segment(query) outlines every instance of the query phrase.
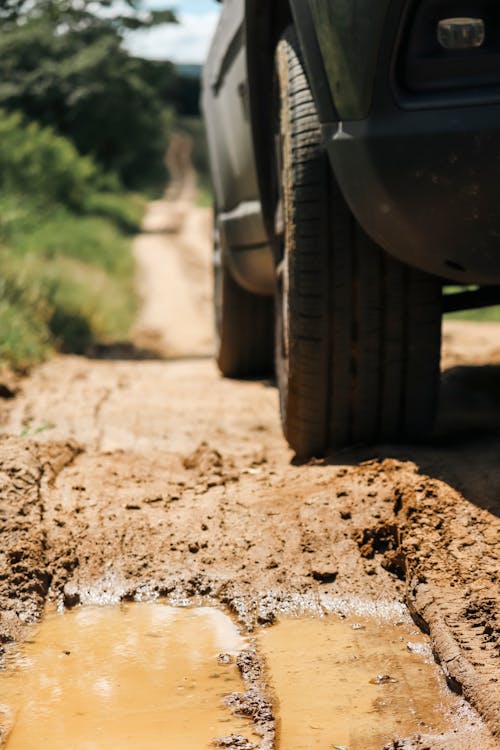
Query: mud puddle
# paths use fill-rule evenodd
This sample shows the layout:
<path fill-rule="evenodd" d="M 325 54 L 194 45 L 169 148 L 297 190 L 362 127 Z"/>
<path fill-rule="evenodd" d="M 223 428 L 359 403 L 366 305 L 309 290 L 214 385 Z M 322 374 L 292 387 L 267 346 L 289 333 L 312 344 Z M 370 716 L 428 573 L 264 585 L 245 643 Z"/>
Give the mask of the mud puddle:
<path fill-rule="evenodd" d="M 332 615 L 319 619 L 284 619 L 259 634 L 258 643 L 268 665 L 276 702 L 279 741 L 278 746 L 284 750 L 310 750 L 314 748 L 346 748 L 350 750 L 377 750 L 393 739 L 418 734 L 423 736 L 452 733 L 460 714 L 466 710 L 462 701 L 448 690 L 439 669 L 433 660 L 428 641 L 416 628 L 405 622 L 391 624 L 366 618 L 344 619 Z"/>
<path fill-rule="evenodd" d="M 232 658 L 245 647 L 245 642 L 230 619 L 219 611 L 208 608 L 174 608 L 159 604 L 134 604 L 115 607 L 88 607 L 61 614 L 49 614 L 19 654 L 11 654 L 7 660 L 7 669 L 0 680 L 0 721 L 7 729 L 5 747 L 9 750 L 105 750 L 109 748 L 152 750 L 169 747 L 179 750 L 192 750 L 213 747 L 211 740 L 233 734 L 252 738 L 252 725 L 249 720 L 235 718 L 225 704 L 224 697 L 243 688 L 243 681 Z"/>

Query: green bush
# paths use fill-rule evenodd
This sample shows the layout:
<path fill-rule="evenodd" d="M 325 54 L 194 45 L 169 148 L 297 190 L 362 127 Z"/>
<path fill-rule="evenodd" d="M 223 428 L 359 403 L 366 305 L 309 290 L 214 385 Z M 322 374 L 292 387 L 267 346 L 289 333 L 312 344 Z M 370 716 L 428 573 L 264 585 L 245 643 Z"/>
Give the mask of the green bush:
<path fill-rule="evenodd" d="M 128 188 L 142 189 L 165 181 L 165 170 L 163 160 L 166 144 L 162 118 L 161 90 L 153 86 L 160 83 L 149 71 L 146 62 L 132 57 L 123 45 L 123 37 L 133 19 L 140 26 L 144 12 L 132 19 L 130 15 L 136 2 L 127 4 L 125 18 L 119 19 L 119 10 L 109 14 L 110 0 L 43 0 L 20 2 L 16 0 L 11 5 L 23 5 L 21 12 L 3 20 L 0 42 L 0 107 L 10 112 L 22 112 L 27 119 L 53 128 L 61 135 L 71 140 L 81 154 L 91 155 L 103 170 L 117 173 Z M 172 14 L 165 11 L 156 20 L 173 20 Z M 159 12 L 146 12 L 154 22 Z M 109 11 L 100 13 L 99 5 Z"/>
<path fill-rule="evenodd" d="M 32 283 L 33 273 L 26 264 L 19 264 L 11 250 L 2 248 L 0 252 L 0 325 L 2 333 L 0 337 L 0 363 L 10 365 L 17 368 L 24 368 L 44 358 L 50 349 L 50 333 L 47 323 L 49 313 L 46 302 L 36 286 Z"/>
<path fill-rule="evenodd" d="M 23 221 L 55 205 L 63 205 L 77 212 L 105 216 L 113 220 L 125 230 L 136 231 L 139 227 L 144 205 L 143 198 L 125 192 L 117 175 L 112 173 L 103 173 L 91 158 L 81 156 L 69 140 L 56 134 L 50 127 L 43 128 L 35 123 L 26 123 L 20 113 L 8 114 L 0 109 L 0 195 L 4 196 L 0 224 L 5 225 L 5 210 L 9 217 L 24 214 Z M 28 197 L 30 204 L 26 210 L 23 205 Z"/>
<path fill-rule="evenodd" d="M 20 113 L 7 114 L 0 110 L 0 190 L 5 193 L 35 196 L 40 204 L 60 202 L 76 209 L 83 208 L 90 192 L 98 182 L 98 169 L 90 158 L 80 156 L 70 141 L 57 135 L 49 128 L 43 128 L 35 123 L 25 124 Z"/>
<path fill-rule="evenodd" d="M 112 220 L 124 233 L 137 233 L 140 227 L 145 205 L 145 200 L 140 194 L 131 194 L 120 192 L 94 192 L 87 196 L 85 204 L 85 213 L 92 215 L 105 217 Z"/>
<path fill-rule="evenodd" d="M 18 197 L 0 195 L 0 239 L 6 244 L 16 249 L 18 256 L 36 256 L 51 261 L 59 257 L 72 258 L 101 268 L 112 275 L 121 277 L 130 276 L 133 271 L 133 263 L 130 252 L 124 250 L 125 241 L 120 237 L 122 233 L 121 222 L 110 220 L 110 216 L 83 215 L 70 212 L 66 207 L 55 204 L 47 211 L 42 210 L 35 204 Z M 13 203 L 17 199 L 17 206 Z"/>
<path fill-rule="evenodd" d="M 451 320 L 460 320 L 482 322 L 500 322 L 500 306 L 497 305 L 484 308 L 465 310 L 446 314 L 445 318 Z M 455 293 L 459 293 L 465 291 L 476 291 L 479 287 L 475 285 L 463 286 L 462 287 L 450 285 L 445 287 L 444 291 L 446 295 L 451 296 Z"/>
<path fill-rule="evenodd" d="M 114 175 L 102 175 L 90 159 L 79 156 L 72 144 L 49 129 L 33 124 L 25 125 L 20 115 L 0 113 L 0 327 L 0 361 L 22 369 L 42 359 L 54 348 L 82 354 L 91 343 L 125 337 L 136 313 L 136 300 L 133 284 L 134 266 L 129 235 L 139 227 L 144 205 L 143 198 L 125 193 Z"/>
<path fill-rule="evenodd" d="M 44 227 L 31 233 L 28 238 L 33 247 L 31 251 L 19 252 L 19 248 L 6 246 L 0 247 L 0 322 L 2 333 L 0 340 L 0 361 L 23 369 L 41 360 L 53 349 L 82 354 L 93 343 L 126 337 L 136 311 L 136 299 L 133 283 L 133 265 L 129 242 L 109 222 L 102 220 L 86 225 L 82 232 L 81 219 L 60 215 L 59 226 L 67 237 L 72 235 L 80 241 L 85 257 L 70 257 L 77 243 L 68 251 L 68 246 L 55 246 L 48 252 L 42 240 L 37 244 L 38 238 L 43 238 Z M 107 256 L 98 257 L 98 248 L 106 248 Z"/>

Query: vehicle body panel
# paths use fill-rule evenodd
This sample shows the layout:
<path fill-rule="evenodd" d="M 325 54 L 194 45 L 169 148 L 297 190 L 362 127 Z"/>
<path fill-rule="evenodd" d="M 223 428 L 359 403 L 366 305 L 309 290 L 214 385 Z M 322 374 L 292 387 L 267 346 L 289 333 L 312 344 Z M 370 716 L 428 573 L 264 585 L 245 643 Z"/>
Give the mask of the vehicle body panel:
<path fill-rule="evenodd" d="M 315 28 L 336 110 L 340 119 L 363 119 L 368 115 L 371 105 L 374 80 L 384 23 L 391 0 L 337 0 L 326 2 L 322 0 L 309 0 L 310 11 Z"/>
<path fill-rule="evenodd" d="M 230 211 L 243 201 L 255 199 L 257 194 L 251 135 L 245 98 L 247 80 L 244 31 L 244 5 L 242 0 L 226 0 L 204 72 L 203 99 L 202 103 L 205 115 L 216 201 L 219 210 Z"/>
<path fill-rule="evenodd" d="M 294 19 L 333 172 L 344 196 L 361 226 L 381 247 L 405 263 L 461 284 L 500 284 L 500 214 L 496 186 L 500 165 L 500 100 L 500 64 L 497 83 L 491 76 L 491 61 L 500 60 L 500 41 L 483 52 L 489 61 L 489 77 L 482 82 L 480 61 L 475 52 L 445 56 L 446 70 L 454 86 L 419 90 L 412 85 L 413 57 L 424 64 L 426 77 L 443 69 L 443 56 L 431 40 L 420 56 L 411 33 L 421 8 L 425 10 L 426 29 L 456 6 L 449 0 L 276 0 L 225 0 L 220 24 L 205 73 L 204 103 L 219 219 L 229 227 L 225 232 L 227 251 L 232 258 L 244 244 L 254 244 L 256 252 L 264 251 L 260 274 L 248 279 L 247 288 L 269 294 L 272 289 L 272 249 L 276 203 L 273 157 L 273 75 L 274 51 L 281 32 Z M 500 23 L 500 4 L 490 0 L 459 0 L 461 12 L 477 8 Z M 464 75 L 470 59 L 476 78 Z M 236 275 L 241 284 L 246 274 L 244 266 Z M 248 217 L 253 210 L 254 224 Z"/>
<path fill-rule="evenodd" d="M 412 14 L 416 3 L 393 0 L 385 20 L 369 112 L 363 120 L 348 118 L 325 125 L 323 129 L 325 142 L 336 178 L 354 214 L 365 231 L 381 246 L 403 262 L 431 273 L 464 284 L 498 284 L 500 280 L 500 208 L 497 197 L 497 182 L 500 169 L 500 105 L 479 101 L 480 85 L 474 90 L 445 87 L 431 96 L 404 85 L 407 27 L 412 24 Z M 429 6 L 436 19 L 450 8 L 450 0 L 421 0 Z M 429 53 L 430 62 L 434 61 L 438 75 L 442 59 L 433 49 Z M 462 66 L 467 54 L 456 56 Z"/>
<path fill-rule="evenodd" d="M 249 291 L 261 294 L 272 294 L 273 288 L 272 254 L 263 222 L 257 180 L 249 110 L 246 47 L 245 0 L 225 0 L 220 20 L 204 72 L 202 104 L 205 118 L 218 225 L 222 250 L 235 279 Z"/>

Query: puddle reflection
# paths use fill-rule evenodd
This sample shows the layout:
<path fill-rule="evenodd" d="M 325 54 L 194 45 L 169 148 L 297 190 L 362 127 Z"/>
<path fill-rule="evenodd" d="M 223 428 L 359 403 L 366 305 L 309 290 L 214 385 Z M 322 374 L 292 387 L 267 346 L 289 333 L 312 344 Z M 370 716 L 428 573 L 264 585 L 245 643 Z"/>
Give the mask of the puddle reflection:
<path fill-rule="evenodd" d="M 343 620 L 333 615 L 318 619 L 284 619 L 274 626 L 261 632 L 258 639 L 262 653 L 267 660 L 277 700 L 279 747 L 285 750 L 309 750 L 316 748 L 346 747 L 350 750 L 378 750 L 389 740 L 418 732 L 423 735 L 452 730 L 452 715 L 463 703 L 448 691 L 432 658 L 428 641 L 416 628 L 406 623 L 393 624 L 362 618 Z"/>
<path fill-rule="evenodd" d="M 129 604 L 118 607 L 91 607 L 48 616 L 37 630 L 30 643 L 25 644 L 21 655 L 11 657 L 8 670 L 0 679 L 0 707 L 11 730 L 5 746 L 7 750 L 115 750 L 163 750 L 167 747 L 177 750 L 199 750 L 212 747 L 211 739 L 239 733 L 251 738 L 252 727 L 249 721 L 233 717 L 225 706 L 223 697 L 245 687 L 233 660 L 216 660 L 221 652 L 235 655 L 245 647 L 245 642 L 230 619 L 219 611 L 207 608 L 177 609 L 159 604 Z"/>

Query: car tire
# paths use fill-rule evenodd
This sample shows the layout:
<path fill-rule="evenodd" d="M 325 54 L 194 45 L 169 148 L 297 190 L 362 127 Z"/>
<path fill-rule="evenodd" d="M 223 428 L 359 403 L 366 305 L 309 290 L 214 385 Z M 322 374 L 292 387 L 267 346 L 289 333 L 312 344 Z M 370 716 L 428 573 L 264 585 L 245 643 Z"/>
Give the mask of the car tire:
<path fill-rule="evenodd" d="M 253 294 L 242 288 L 232 277 L 220 247 L 217 230 L 214 231 L 214 306 L 216 337 L 216 360 L 221 373 L 227 377 L 238 378 L 262 376 L 272 374 L 274 365 L 274 302 L 272 298 Z"/>
<path fill-rule="evenodd" d="M 282 421 L 286 438 L 299 457 L 322 455 L 335 447 L 395 440 L 422 440 L 432 428 L 438 396 L 441 331 L 441 281 L 392 259 L 363 232 L 347 205 L 336 182 L 322 143 L 318 116 L 301 59 L 297 38 L 293 28 L 288 28 L 277 47 L 275 74 L 278 215 L 282 215 L 281 232 L 277 231 L 280 260 L 277 267 L 276 324 L 276 366 Z"/>

